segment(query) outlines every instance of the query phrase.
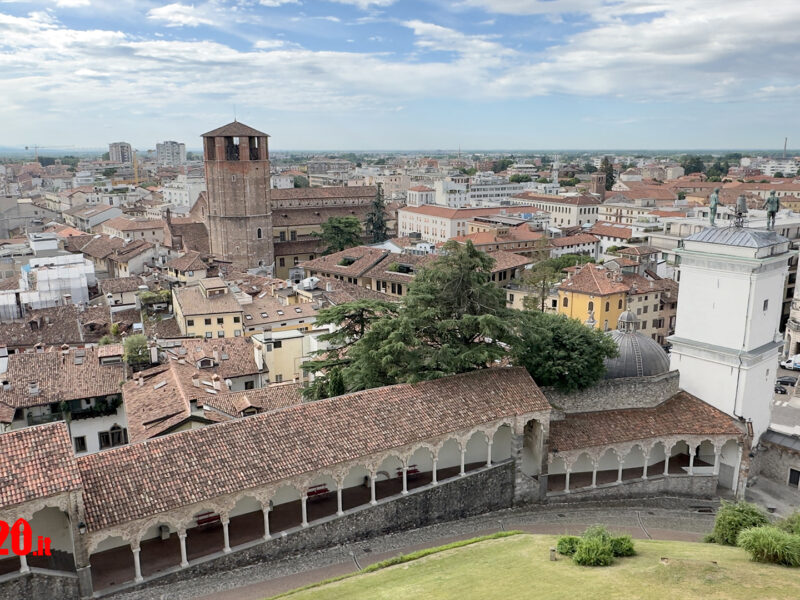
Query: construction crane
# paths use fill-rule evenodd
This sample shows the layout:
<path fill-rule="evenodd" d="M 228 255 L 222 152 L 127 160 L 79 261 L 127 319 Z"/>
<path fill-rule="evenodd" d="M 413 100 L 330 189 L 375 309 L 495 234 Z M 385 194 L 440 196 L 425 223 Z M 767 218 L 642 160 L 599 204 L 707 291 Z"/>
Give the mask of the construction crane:
<path fill-rule="evenodd" d="M 40 148 L 48 150 L 51 149 L 64 149 L 71 148 L 75 147 L 70 145 L 68 146 L 62 146 L 40 145 L 33 145 L 29 146 L 25 146 L 25 150 L 34 149 L 35 155 L 35 162 L 38 162 L 38 152 Z"/>

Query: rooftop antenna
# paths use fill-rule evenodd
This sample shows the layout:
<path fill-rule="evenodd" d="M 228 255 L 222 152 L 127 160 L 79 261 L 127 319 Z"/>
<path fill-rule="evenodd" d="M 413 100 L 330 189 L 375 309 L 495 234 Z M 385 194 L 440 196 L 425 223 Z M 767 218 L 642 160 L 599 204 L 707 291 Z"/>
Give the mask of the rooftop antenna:
<path fill-rule="evenodd" d="M 784 147 L 783 152 L 783 156 L 784 160 L 786 158 L 786 154 L 788 139 L 788 137 L 785 137 Z"/>
<path fill-rule="evenodd" d="M 234 118 L 234 122 L 237 122 L 236 107 L 235 103 L 233 106 Z"/>

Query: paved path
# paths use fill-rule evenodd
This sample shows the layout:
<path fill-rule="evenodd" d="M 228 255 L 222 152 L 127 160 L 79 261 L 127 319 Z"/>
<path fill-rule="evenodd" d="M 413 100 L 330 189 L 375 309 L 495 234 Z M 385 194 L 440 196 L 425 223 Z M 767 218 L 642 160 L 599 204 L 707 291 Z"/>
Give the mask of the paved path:
<path fill-rule="evenodd" d="M 532 533 L 547 534 L 579 533 L 589 525 L 602 522 L 615 532 L 628 533 L 635 538 L 698 541 L 713 527 L 713 515 L 700 513 L 689 509 L 671 510 L 647 507 L 622 507 L 615 508 L 541 507 L 508 510 L 380 537 L 370 540 L 287 558 L 278 562 L 250 566 L 149 590 L 148 598 L 220 600 L 258 600 L 311 583 L 358 570 L 369 564 L 412 551 L 503 530 L 518 529 Z"/>

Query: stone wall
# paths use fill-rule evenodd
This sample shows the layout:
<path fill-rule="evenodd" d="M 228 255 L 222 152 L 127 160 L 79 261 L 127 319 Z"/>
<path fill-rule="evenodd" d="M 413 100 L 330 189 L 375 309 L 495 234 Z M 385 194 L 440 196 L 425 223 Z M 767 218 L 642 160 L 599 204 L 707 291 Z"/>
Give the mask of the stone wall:
<path fill-rule="evenodd" d="M 589 500 L 616 499 L 646 497 L 661 495 L 687 496 L 694 498 L 712 498 L 716 497 L 717 477 L 710 475 L 671 475 L 667 477 L 661 476 L 653 477 L 646 480 L 640 479 L 626 481 L 621 484 L 614 483 L 601 485 L 594 489 L 588 488 L 578 488 L 567 493 L 561 492 L 547 495 L 548 503 L 559 503 L 582 502 Z"/>
<path fill-rule="evenodd" d="M 46 599 L 78 598 L 78 584 L 76 575 L 67 573 L 42 571 L 38 569 L 32 569 L 30 573 L 4 576 L 0 580 L 0 600 Z"/>
<path fill-rule="evenodd" d="M 777 445 L 762 442 L 761 447 L 762 449 L 758 451 L 754 460 L 756 464 L 753 470 L 757 475 L 762 476 L 784 485 L 788 484 L 789 468 L 800 470 L 800 454 L 796 453 Z"/>
<path fill-rule="evenodd" d="M 568 393 L 561 392 L 552 388 L 541 388 L 551 405 L 565 413 L 586 412 L 633 408 L 654 407 L 668 399 L 679 391 L 679 372 L 673 371 L 665 374 L 648 377 L 604 380 L 585 390 Z"/>
<path fill-rule="evenodd" d="M 512 506 L 514 493 L 514 463 L 509 461 L 481 472 L 441 483 L 437 486 L 411 493 L 407 496 L 380 501 L 378 505 L 324 521 L 310 524 L 308 528 L 288 534 L 227 555 L 220 555 L 202 563 L 169 573 L 151 582 L 128 587 L 121 591 L 103 596 L 117 600 L 139 600 L 145 597 L 162 598 L 155 586 L 169 585 L 210 573 L 228 571 L 242 566 L 268 562 L 294 555 L 378 536 L 397 531 L 425 526 L 438 522 L 458 519 Z"/>

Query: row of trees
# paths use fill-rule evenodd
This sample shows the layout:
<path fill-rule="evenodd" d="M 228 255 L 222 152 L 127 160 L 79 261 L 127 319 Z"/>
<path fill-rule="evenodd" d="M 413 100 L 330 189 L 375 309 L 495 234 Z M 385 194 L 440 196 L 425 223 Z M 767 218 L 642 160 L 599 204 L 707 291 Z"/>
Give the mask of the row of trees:
<path fill-rule="evenodd" d="M 348 216 L 346 217 L 332 217 L 325 222 L 321 224 L 322 231 L 314 234 L 322 240 L 325 245 L 323 254 L 327 255 L 363 244 L 362 227 L 358 217 Z M 376 194 L 367 213 L 364 225 L 364 230 L 371 243 L 379 243 L 388 239 L 388 230 L 386 220 L 386 206 L 382 186 L 378 185 Z"/>
<path fill-rule="evenodd" d="M 539 385 L 554 386 L 566 391 L 589 387 L 604 375 L 604 358 L 616 356 L 617 348 L 611 338 L 562 315 L 544 313 L 537 310 L 516 311 L 506 308 L 505 292 L 491 281 L 492 257 L 476 249 L 469 241 L 465 246 L 451 240 L 444 245 L 444 253 L 418 272 L 400 303 L 366 300 L 343 304 L 320 311 L 317 325 L 334 325 L 337 330 L 319 337 L 332 345 L 304 367 L 319 374 L 304 392 L 307 398 L 314 399 L 398 383 L 411 383 L 484 368 L 502 361 L 525 367 Z"/>

